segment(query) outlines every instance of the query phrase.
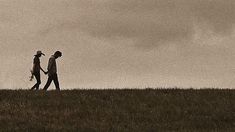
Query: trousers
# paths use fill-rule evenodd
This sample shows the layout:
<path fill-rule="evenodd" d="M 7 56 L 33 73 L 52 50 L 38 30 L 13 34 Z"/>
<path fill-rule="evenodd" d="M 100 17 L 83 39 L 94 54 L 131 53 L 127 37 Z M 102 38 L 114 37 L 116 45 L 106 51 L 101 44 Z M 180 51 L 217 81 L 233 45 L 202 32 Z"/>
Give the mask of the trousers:
<path fill-rule="evenodd" d="M 31 89 L 32 90 L 36 89 L 37 91 L 39 88 L 40 83 L 41 85 L 40 72 L 36 72 L 32 74 L 35 76 L 37 82 L 36 83 Z"/>
<path fill-rule="evenodd" d="M 56 90 L 60 90 L 60 88 L 57 74 L 55 73 L 56 74 L 48 75 L 48 79 L 47 82 L 44 87 L 43 90 L 47 90 L 51 83 L 53 81 L 55 85 L 56 89 Z"/>

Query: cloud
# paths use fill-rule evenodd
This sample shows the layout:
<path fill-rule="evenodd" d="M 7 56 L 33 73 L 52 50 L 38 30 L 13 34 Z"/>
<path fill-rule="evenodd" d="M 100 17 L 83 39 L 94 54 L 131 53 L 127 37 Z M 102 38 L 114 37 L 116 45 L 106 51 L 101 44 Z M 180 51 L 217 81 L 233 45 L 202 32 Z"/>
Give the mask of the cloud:
<path fill-rule="evenodd" d="M 231 33 L 233 29 L 235 21 L 235 1 L 231 0 L 225 0 L 227 1 L 219 0 L 209 0 L 203 1 L 205 0 L 200 0 L 198 1 L 193 3 L 191 8 L 194 16 L 198 21 L 199 22 L 203 23 L 203 22 L 208 24 L 206 25 L 212 29 L 215 33 L 224 34 Z"/>
<path fill-rule="evenodd" d="M 127 0 L 117 1 L 113 0 L 97 1 L 91 0 L 85 1 L 81 0 L 81 1 L 66 2 L 69 4 L 64 4 L 67 8 L 64 10 L 57 11 L 57 16 L 50 16 L 55 20 L 53 24 L 49 24 L 39 32 L 43 35 L 51 32 L 55 32 L 63 30 L 75 30 L 86 33 L 94 37 L 109 39 L 117 38 L 128 39 L 132 39 L 137 42 L 135 43 L 142 47 L 148 47 L 157 46 L 166 43 L 175 43 L 186 40 L 191 40 L 195 34 L 195 24 L 203 30 L 209 30 L 218 35 L 230 35 L 234 27 L 235 17 L 235 1 L 231 0 L 188 0 L 179 0 L 175 1 L 169 0 Z"/>
<path fill-rule="evenodd" d="M 182 41 L 191 41 L 196 33 L 195 27 L 196 27 L 205 32 L 209 31 L 219 35 L 230 35 L 234 29 L 235 17 L 235 1 L 233 0 L 182 0 L 144 0 L 124 0 L 120 1 L 112 0 L 74 0 L 68 1 L 64 0 L 54 1 L 56 0 L 48 1 L 44 0 L 35 2 L 24 0 L 18 1 L 3 1 L 1 7 L 2 11 L 1 15 L 0 24 L 6 24 L 2 27 L 6 28 L 6 25 L 13 27 L 15 26 L 16 33 L 31 35 L 35 32 L 37 32 L 39 36 L 44 37 L 49 34 L 64 31 L 62 30 L 81 32 L 97 38 L 108 39 L 112 40 L 117 38 L 135 41 L 136 45 L 142 47 L 151 47 L 169 43 L 179 43 Z"/>

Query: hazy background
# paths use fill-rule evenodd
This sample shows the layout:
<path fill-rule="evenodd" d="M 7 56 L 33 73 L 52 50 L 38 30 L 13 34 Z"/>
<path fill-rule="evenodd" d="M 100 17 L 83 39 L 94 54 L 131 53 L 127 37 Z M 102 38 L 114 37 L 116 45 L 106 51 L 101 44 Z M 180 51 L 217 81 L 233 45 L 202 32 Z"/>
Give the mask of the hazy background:
<path fill-rule="evenodd" d="M 235 0 L 0 0 L 0 88 L 28 88 L 32 86 L 34 82 L 29 82 L 30 69 L 32 65 L 33 56 L 37 50 L 41 50 L 47 55 L 41 58 L 42 67 L 46 68 L 49 57 L 57 50 L 63 51 L 63 57 L 57 60 L 59 78 L 62 89 L 69 88 L 120 88 L 125 87 L 129 88 L 146 87 L 209 87 L 232 88 L 235 84 Z M 42 88 L 47 78 L 46 76 L 42 76 Z"/>

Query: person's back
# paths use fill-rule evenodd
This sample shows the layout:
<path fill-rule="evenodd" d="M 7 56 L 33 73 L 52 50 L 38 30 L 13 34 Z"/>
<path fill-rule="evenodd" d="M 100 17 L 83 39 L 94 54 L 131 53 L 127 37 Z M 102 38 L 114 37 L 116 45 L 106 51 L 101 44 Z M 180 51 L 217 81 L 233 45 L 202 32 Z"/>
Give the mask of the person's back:
<path fill-rule="evenodd" d="M 40 72 L 40 61 L 39 57 L 35 55 L 34 57 L 33 64 L 34 65 L 33 68 L 33 73 L 37 73 Z"/>
<path fill-rule="evenodd" d="M 50 76 L 57 73 L 56 59 L 54 55 L 52 55 L 49 60 L 47 70 L 48 68 L 48 75 Z"/>

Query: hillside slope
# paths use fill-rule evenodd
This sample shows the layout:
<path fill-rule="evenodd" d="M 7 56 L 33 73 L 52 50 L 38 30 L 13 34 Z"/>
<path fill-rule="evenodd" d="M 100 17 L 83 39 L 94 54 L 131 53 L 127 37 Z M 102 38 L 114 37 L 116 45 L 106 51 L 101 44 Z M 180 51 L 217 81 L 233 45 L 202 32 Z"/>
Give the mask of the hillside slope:
<path fill-rule="evenodd" d="M 231 131 L 235 131 L 235 90 L 218 90 L 214 89 L 194 90 L 185 90 L 173 89 L 159 90 L 147 89 L 145 90 L 66 90 L 61 92 L 51 91 L 46 92 L 40 91 L 14 90 L 0 90 L 0 131 L 149 131 Z"/>

